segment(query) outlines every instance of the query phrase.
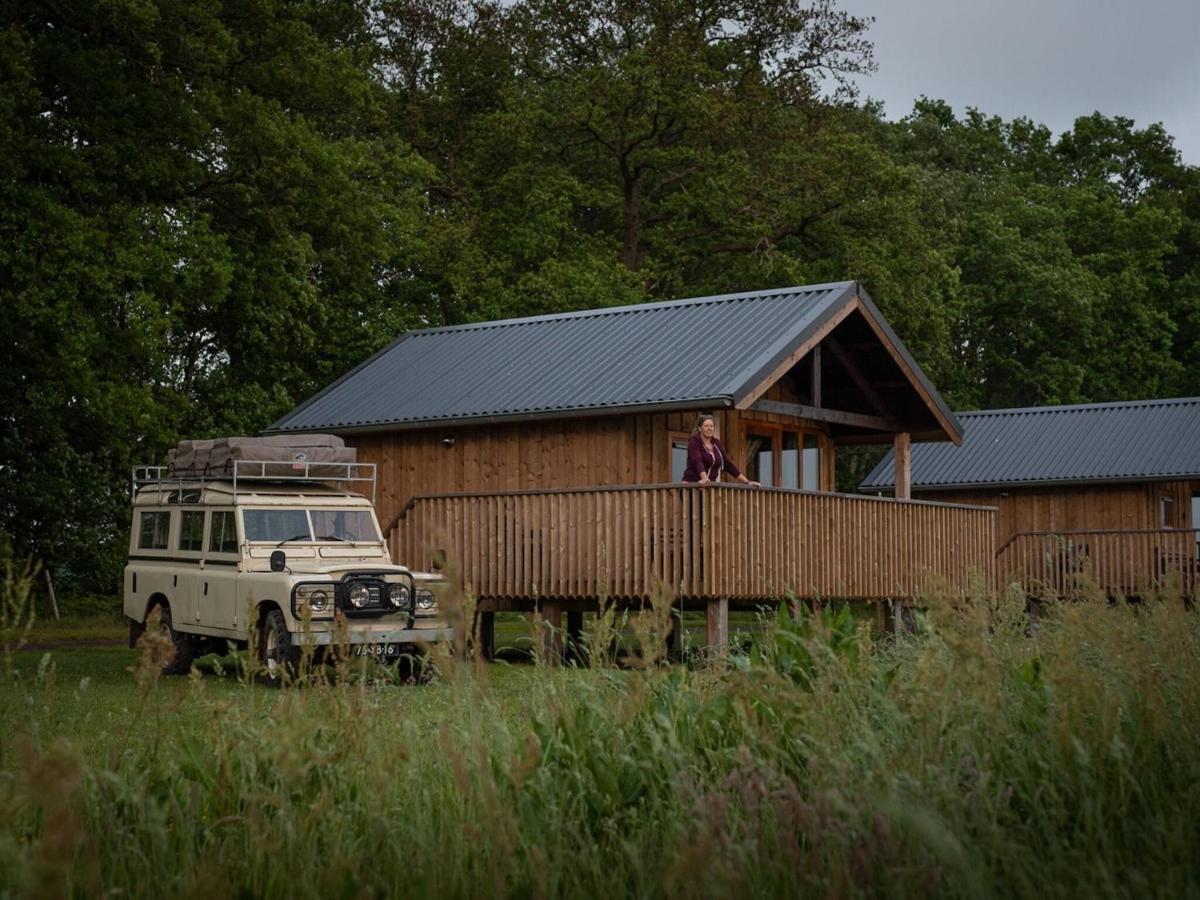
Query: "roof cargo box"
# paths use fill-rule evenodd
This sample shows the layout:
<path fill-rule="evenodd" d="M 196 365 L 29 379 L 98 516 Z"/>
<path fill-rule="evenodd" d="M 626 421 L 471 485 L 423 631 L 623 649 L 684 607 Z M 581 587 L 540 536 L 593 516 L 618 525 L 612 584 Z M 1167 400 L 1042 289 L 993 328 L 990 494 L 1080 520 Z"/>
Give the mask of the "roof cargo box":
<path fill-rule="evenodd" d="M 285 478 L 301 474 L 316 478 L 345 478 L 348 465 L 356 463 L 356 449 L 346 446 L 341 438 L 333 435 L 314 434 L 255 437 L 227 437 L 208 440 L 184 440 L 169 452 L 169 474 L 173 476 L 220 476 L 233 474 L 235 462 L 248 461 L 263 463 L 253 468 L 253 474 L 258 477 L 274 477 Z M 239 472 L 246 474 L 248 469 L 242 465 Z"/>

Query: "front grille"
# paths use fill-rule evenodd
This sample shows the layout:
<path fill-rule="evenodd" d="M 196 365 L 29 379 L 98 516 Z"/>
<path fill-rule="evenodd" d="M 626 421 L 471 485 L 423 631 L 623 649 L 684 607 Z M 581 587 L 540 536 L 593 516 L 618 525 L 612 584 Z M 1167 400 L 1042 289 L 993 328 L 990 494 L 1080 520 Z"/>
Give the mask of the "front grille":
<path fill-rule="evenodd" d="M 415 586 L 410 578 L 403 578 L 410 590 L 410 604 L 401 609 L 393 607 L 388 598 L 389 583 L 382 578 L 366 573 L 346 576 L 338 586 L 338 605 L 348 618 L 371 618 L 393 613 L 404 613 L 408 614 L 410 628 L 415 614 Z M 355 607 L 350 601 L 350 591 L 357 585 L 365 586 L 370 597 L 365 607 Z"/>

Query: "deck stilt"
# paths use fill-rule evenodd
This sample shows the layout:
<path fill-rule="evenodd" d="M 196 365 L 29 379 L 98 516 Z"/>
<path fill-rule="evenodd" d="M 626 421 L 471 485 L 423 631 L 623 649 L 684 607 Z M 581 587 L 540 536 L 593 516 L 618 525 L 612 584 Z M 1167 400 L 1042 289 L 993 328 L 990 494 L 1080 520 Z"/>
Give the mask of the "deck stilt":
<path fill-rule="evenodd" d="M 683 632 L 682 613 L 678 611 L 673 611 L 671 619 L 671 629 L 667 637 L 667 660 L 672 661 L 681 661 L 683 657 Z"/>
<path fill-rule="evenodd" d="M 486 661 L 490 662 L 495 660 L 495 612 L 479 612 L 476 637 L 477 645 L 476 654 Z"/>
<path fill-rule="evenodd" d="M 715 655 L 721 655 L 725 653 L 728 645 L 728 598 L 718 598 L 707 601 L 707 641 L 710 654 Z"/>
<path fill-rule="evenodd" d="M 542 650 L 542 660 L 545 664 L 554 665 L 561 663 L 563 655 L 562 614 L 563 610 L 560 601 L 543 601 L 541 609 Z"/>
<path fill-rule="evenodd" d="M 583 610 L 574 609 L 567 611 L 566 645 L 565 654 L 566 661 L 578 665 L 582 665 L 586 662 L 585 657 L 583 639 Z"/>

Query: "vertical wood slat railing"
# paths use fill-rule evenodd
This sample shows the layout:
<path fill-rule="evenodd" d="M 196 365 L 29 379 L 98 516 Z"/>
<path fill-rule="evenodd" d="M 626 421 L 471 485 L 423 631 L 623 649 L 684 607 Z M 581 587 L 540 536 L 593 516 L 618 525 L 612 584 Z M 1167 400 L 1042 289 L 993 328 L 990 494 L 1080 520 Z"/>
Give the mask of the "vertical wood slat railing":
<path fill-rule="evenodd" d="M 1200 584 L 1197 537 L 1200 529 L 1108 529 L 1025 532 L 1017 533 L 997 551 L 997 571 L 1002 584 L 1018 584 L 1029 594 L 1048 593 L 1063 597 L 1078 597 L 1097 590 L 1109 596 L 1144 596 L 1161 591 L 1179 591 L 1187 598 L 1195 598 Z"/>
<path fill-rule="evenodd" d="M 660 584 L 673 596 L 741 600 L 776 599 L 791 593 L 801 597 L 881 599 L 910 598 L 938 586 L 962 594 L 973 574 L 987 586 L 993 584 L 995 511 L 991 508 L 775 489 L 676 484 L 432 495 L 412 498 L 389 536 L 396 561 L 427 571 L 442 552 L 457 565 L 465 585 L 480 599 L 594 598 L 647 599 Z"/>

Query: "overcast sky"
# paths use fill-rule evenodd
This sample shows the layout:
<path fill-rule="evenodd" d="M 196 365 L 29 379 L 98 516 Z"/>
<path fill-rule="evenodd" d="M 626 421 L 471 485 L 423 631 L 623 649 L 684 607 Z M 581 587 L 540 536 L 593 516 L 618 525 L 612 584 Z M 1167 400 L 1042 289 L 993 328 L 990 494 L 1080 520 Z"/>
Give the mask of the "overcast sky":
<path fill-rule="evenodd" d="M 1075 118 L 1095 111 L 1132 118 L 1139 127 L 1161 121 L 1187 163 L 1200 166 L 1200 0 L 1007 0 L 1000 2 L 972 0 L 841 0 L 840 8 L 855 15 L 876 17 L 871 32 L 879 71 L 859 81 L 863 95 L 884 102 L 887 119 L 897 119 L 911 112 L 913 100 L 922 94 L 949 102 L 960 117 L 968 105 L 1007 120 L 1022 115 L 1049 126 L 1057 134 L 1071 126 Z"/>

